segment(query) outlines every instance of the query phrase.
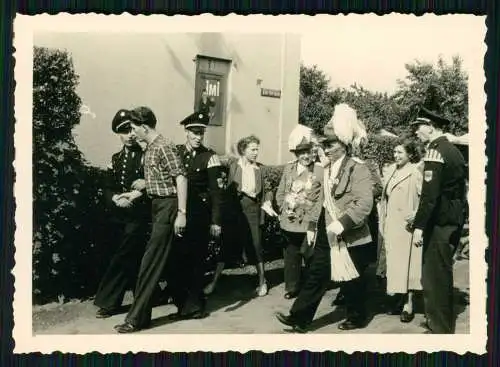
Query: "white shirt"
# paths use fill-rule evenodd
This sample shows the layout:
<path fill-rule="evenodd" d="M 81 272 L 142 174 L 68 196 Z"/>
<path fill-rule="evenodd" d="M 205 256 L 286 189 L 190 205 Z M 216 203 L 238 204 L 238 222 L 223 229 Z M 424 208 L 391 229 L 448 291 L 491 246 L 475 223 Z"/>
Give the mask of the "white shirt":
<path fill-rule="evenodd" d="M 344 155 L 337 160 L 337 161 L 332 164 L 331 163 L 330 174 L 330 180 L 333 182 L 336 178 L 340 169 L 340 167 L 345 157 L 345 153 Z"/>
<path fill-rule="evenodd" d="M 255 181 L 256 183 L 255 174 L 255 169 L 256 165 L 250 163 L 242 158 L 241 157 L 238 163 L 242 170 L 242 174 L 241 191 L 252 198 L 256 198 L 256 191 L 255 193 L 256 188 Z"/>
<path fill-rule="evenodd" d="M 308 167 L 301 165 L 303 164 L 297 163 L 297 175 L 300 176 L 307 168 Z"/>

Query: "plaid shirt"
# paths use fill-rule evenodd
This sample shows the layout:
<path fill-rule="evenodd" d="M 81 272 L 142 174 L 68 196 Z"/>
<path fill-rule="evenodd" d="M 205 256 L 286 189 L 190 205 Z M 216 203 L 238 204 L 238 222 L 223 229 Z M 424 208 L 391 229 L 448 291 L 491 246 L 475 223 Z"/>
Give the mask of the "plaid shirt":
<path fill-rule="evenodd" d="M 144 166 L 146 186 L 146 190 L 149 196 L 160 196 L 162 197 L 173 196 L 177 195 L 176 182 L 175 178 L 179 175 L 187 175 L 176 147 L 171 141 L 160 135 L 158 135 L 147 147 L 145 153 Z"/>

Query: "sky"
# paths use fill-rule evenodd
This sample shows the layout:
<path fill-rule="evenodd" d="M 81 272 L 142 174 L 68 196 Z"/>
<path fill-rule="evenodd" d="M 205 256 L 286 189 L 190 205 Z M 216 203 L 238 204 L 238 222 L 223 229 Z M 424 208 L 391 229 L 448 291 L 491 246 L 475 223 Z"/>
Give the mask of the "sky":
<path fill-rule="evenodd" d="M 481 48 L 485 33 L 485 18 L 471 15 L 453 15 L 437 16 L 431 14 L 420 17 L 409 15 L 374 17 L 367 17 L 360 15 L 335 17 L 328 32 L 309 31 L 302 30 L 301 59 L 307 67 L 315 64 L 331 78 L 331 87 L 348 87 L 356 82 L 369 90 L 392 93 L 397 85 L 397 79 L 405 79 L 406 73 L 404 65 L 417 59 L 420 61 L 436 63 L 440 54 L 447 63 L 451 63 L 453 55 L 461 56 L 465 70 L 473 66 L 478 52 L 482 52 Z"/>

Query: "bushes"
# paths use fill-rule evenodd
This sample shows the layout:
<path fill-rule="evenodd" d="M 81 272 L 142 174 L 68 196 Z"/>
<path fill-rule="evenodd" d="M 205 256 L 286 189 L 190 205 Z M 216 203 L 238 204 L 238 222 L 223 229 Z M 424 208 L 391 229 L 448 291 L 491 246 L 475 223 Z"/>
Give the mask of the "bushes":
<path fill-rule="evenodd" d="M 393 137 L 376 135 L 374 134 L 369 134 L 367 143 L 364 145 L 362 150 L 359 155 L 360 155 L 362 159 L 369 160 L 378 164 L 380 170 L 385 164 L 393 162 L 393 150 L 397 143 L 398 139 Z"/>
<path fill-rule="evenodd" d="M 43 303 L 63 298 L 84 297 L 94 293 L 103 269 L 99 265 L 100 260 L 107 261 L 106 257 L 110 250 L 110 224 L 106 215 L 101 190 L 104 174 L 102 170 L 87 165 L 76 145 L 71 131 L 79 122 L 81 101 L 75 90 L 78 82 L 71 59 L 67 52 L 35 47 L 34 52 L 33 91 L 33 247 L 33 299 L 35 303 Z"/>

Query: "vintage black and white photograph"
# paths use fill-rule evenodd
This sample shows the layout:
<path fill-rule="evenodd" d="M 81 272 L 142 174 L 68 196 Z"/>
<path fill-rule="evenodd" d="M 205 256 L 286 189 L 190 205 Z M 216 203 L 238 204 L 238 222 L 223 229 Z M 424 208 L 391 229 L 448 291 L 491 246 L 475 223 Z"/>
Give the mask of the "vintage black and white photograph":
<path fill-rule="evenodd" d="M 265 350 L 426 351 L 443 350 L 484 352 L 486 343 L 485 183 L 484 38 L 486 30 L 484 17 L 461 15 L 437 15 L 259 16 L 197 17 L 73 15 L 18 16 L 15 23 L 16 71 L 16 195 L 15 338 L 17 351 L 116 352 L 169 350 Z"/>

